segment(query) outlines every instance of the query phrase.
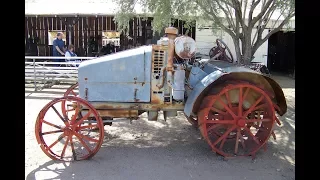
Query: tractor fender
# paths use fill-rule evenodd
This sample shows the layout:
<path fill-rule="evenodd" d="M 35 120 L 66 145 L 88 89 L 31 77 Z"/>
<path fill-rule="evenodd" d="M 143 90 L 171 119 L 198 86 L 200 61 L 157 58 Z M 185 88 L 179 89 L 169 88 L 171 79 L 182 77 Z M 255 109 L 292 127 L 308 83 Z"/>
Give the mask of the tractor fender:
<path fill-rule="evenodd" d="M 214 71 L 206 76 L 195 85 L 192 90 L 189 94 L 187 100 L 185 104 L 184 112 L 188 118 L 192 115 L 195 116 L 200 107 L 201 101 L 208 92 L 210 90 L 216 85 L 230 80 L 237 80 L 251 83 L 266 91 L 270 96 L 275 105 L 276 105 L 280 108 L 276 108 L 277 113 L 281 116 L 286 113 L 287 109 L 287 105 L 285 97 L 281 87 L 277 82 L 270 78 L 252 70 L 247 68 L 241 67 L 230 67 L 220 70 Z"/>

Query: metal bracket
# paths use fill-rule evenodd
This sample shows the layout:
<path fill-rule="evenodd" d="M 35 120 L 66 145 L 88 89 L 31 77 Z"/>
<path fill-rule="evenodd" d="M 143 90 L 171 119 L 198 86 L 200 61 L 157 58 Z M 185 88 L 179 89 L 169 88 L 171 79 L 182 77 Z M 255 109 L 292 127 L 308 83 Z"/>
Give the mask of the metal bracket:
<path fill-rule="evenodd" d="M 88 88 L 85 88 L 85 100 L 88 100 Z"/>

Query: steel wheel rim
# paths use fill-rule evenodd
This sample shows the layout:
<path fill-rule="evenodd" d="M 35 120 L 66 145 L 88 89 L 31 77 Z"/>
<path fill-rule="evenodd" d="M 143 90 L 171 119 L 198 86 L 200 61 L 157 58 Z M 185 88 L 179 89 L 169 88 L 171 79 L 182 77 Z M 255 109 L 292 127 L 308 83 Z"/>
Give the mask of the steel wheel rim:
<path fill-rule="evenodd" d="M 247 156 L 254 155 L 259 149 L 265 145 L 271 135 L 275 120 L 275 113 L 272 101 L 264 91 L 257 87 L 246 83 L 240 83 L 242 84 L 229 85 L 222 89 L 218 94 L 206 96 L 203 102 L 202 107 L 198 115 L 199 127 L 202 135 L 214 151 L 221 155 L 226 157 L 235 156 Z M 248 112 L 253 110 L 255 112 L 262 109 L 263 111 L 263 119 L 262 117 L 255 119 L 252 114 L 256 115 L 257 114 Z M 237 102 L 234 98 L 230 97 L 230 92 L 233 91 L 233 97 L 236 90 L 238 91 L 238 107 L 235 102 Z M 252 91 L 261 96 L 253 98 L 249 97 L 254 95 L 254 93 L 249 93 L 251 91 Z M 247 98 L 254 101 L 249 107 Z M 227 150 L 226 143 L 228 143 L 231 150 Z M 239 102 L 240 100 L 243 104 L 240 109 Z M 256 123 L 253 127 L 252 121 L 253 123 L 260 122 L 257 127 Z M 221 132 L 217 132 L 217 128 L 223 131 Z M 254 128 L 257 129 L 255 133 L 253 133 Z M 240 99 L 239 98 L 240 92 L 242 95 Z"/>
<path fill-rule="evenodd" d="M 78 86 L 78 81 L 77 83 L 69 87 L 66 92 L 65 92 L 63 96 L 65 97 L 67 96 L 71 96 L 78 97 L 78 96 L 74 91 Z M 73 111 L 74 109 L 75 108 L 70 108 L 67 106 L 65 105 L 67 105 L 65 101 L 62 101 L 61 106 L 63 107 L 61 107 L 62 109 L 65 108 L 67 109 L 66 114 L 64 111 L 63 113 L 64 118 L 66 116 L 68 116 L 68 111 Z"/>
<path fill-rule="evenodd" d="M 64 92 L 64 96 L 77 96 L 77 95 L 74 91 L 78 86 L 78 81 L 77 83 L 69 87 L 65 93 Z"/>
<path fill-rule="evenodd" d="M 40 112 L 37 118 L 35 129 L 35 133 L 37 141 L 41 148 L 44 153 L 52 159 L 57 160 L 68 161 L 81 160 L 88 159 L 94 156 L 99 150 L 103 142 L 104 132 L 104 128 L 103 123 L 97 111 L 88 103 L 86 101 L 76 97 L 71 97 L 69 96 L 55 99 L 47 104 Z M 61 114 L 54 105 L 58 103 L 65 101 L 69 101 L 76 102 L 83 107 L 87 107 L 89 113 L 85 113 L 83 117 L 75 116 L 65 119 L 67 117 L 62 117 Z M 89 119 L 91 114 L 94 118 L 95 123 L 89 124 L 87 119 Z M 55 113 L 57 114 L 56 119 L 45 115 L 50 113 L 54 114 Z M 77 114 L 81 112 L 80 106 L 79 108 L 76 108 L 74 113 Z M 52 129 L 48 131 L 43 129 L 45 126 Z M 92 132 L 87 134 L 83 134 L 84 131 Z M 53 110 L 53 112 L 48 113 L 48 110 Z M 95 127 L 94 133 L 92 130 L 92 127 Z M 61 118 L 65 118 L 63 122 Z M 62 108 L 61 111 L 66 111 Z M 58 107 L 62 107 L 64 106 L 56 106 Z M 89 125 L 85 125 L 86 122 Z M 57 137 L 53 137 L 54 134 Z M 49 137 L 49 135 L 53 135 Z"/>

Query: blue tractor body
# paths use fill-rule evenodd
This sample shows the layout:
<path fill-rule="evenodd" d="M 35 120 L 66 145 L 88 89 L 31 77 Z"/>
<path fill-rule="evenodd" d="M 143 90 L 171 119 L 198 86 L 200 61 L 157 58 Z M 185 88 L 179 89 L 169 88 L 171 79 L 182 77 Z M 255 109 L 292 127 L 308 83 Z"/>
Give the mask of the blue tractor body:
<path fill-rule="evenodd" d="M 125 102 L 150 102 L 150 83 L 152 46 L 143 46 L 138 48 L 129 50 L 106 56 L 101 57 L 93 60 L 84 62 L 80 64 L 78 72 L 79 94 L 81 98 L 85 98 L 89 101 Z M 90 90 L 86 96 L 85 89 Z"/>
<path fill-rule="evenodd" d="M 240 80 L 253 83 L 260 86 L 273 95 L 273 100 L 280 107 L 281 115 L 285 113 L 287 108 L 286 102 L 281 88 L 274 80 L 257 72 L 245 67 L 223 61 L 216 60 L 214 61 L 204 60 L 189 66 L 190 73 L 187 79 L 187 87 L 185 91 L 185 98 L 183 101 L 175 102 L 171 100 L 166 103 L 163 91 L 167 91 L 171 97 L 173 93 L 167 90 L 171 88 L 164 83 L 163 88 L 156 88 L 162 82 L 165 75 L 162 70 L 166 68 L 167 63 L 166 50 L 165 46 L 151 45 L 149 46 L 144 46 L 110 55 L 101 57 L 81 63 L 78 70 L 79 96 L 84 99 L 92 103 L 108 103 L 115 106 L 121 104 L 127 108 L 140 103 L 142 104 L 138 110 L 144 110 L 152 112 L 169 108 L 171 110 L 183 110 L 187 117 L 192 115 L 196 116 L 198 108 L 197 101 L 201 101 L 201 94 L 212 88 L 213 84 L 223 77 L 226 79 Z M 164 51 L 157 50 L 162 47 Z M 154 105 L 152 110 L 151 105 Z"/>

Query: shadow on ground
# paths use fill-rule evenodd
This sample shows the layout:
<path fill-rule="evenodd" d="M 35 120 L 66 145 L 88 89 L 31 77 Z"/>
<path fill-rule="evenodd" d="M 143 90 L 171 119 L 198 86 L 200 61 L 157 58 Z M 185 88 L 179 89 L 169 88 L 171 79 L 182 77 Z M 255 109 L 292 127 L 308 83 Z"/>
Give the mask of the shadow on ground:
<path fill-rule="evenodd" d="M 262 149 L 257 155 L 257 159 L 253 160 L 249 157 L 226 160 L 212 152 L 207 144 L 201 139 L 199 131 L 191 127 L 187 122 L 184 117 L 180 115 L 176 118 L 172 118 L 165 122 L 161 120 L 158 122 L 148 122 L 145 118 L 130 125 L 129 123 L 119 123 L 112 127 L 105 127 L 106 131 L 104 143 L 100 150 L 91 160 L 81 161 L 70 163 L 64 163 L 57 161 L 50 161 L 41 165 L 27 175 L 27 180 L 42 179 L 81 179 L 85 180 L 92 179 L 117 179 L 121 180 L 128 179 L 133 180 L 137 179 L 141 180 L 164 179 L 208 179 L 212 178 L 221 180 L 242 179 L 263 180 L 294 179 L 294 129 L 285 121 L 283 121 L 283 126 L 276 129 L 276 133 L 279 137 L 277 141 L 270 140 L 268 144 L 268 149 L 265 153 Z"/>

